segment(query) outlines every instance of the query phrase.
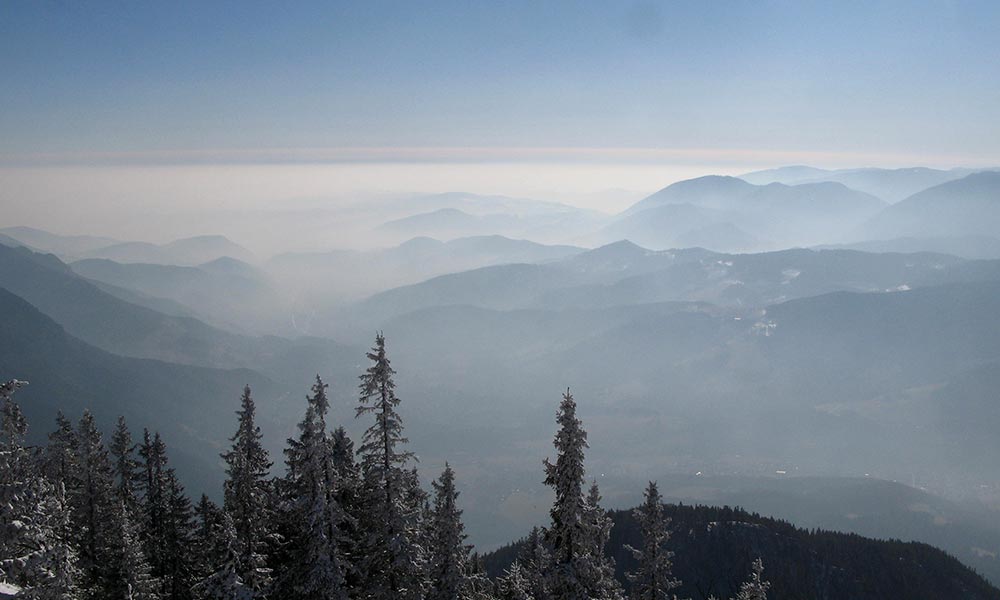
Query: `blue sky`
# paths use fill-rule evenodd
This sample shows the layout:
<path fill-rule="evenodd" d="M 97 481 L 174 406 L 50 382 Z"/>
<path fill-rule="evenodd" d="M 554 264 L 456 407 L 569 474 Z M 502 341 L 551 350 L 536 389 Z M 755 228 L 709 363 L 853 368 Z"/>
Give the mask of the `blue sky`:
<path fill-rule="evenodd" d="M 523 148 L 542 148 L 556 157 L 582 149 L 697 149 L 704 152 L 773 152 L 790 160 L 796 156 L 895 157 L 921 164 L 1000 162 L 1000 2 L 292 2 L 68 2 L 11 0 L 0 4 L 0 158 L 17 161 L 38 155 L 212 157 L 250 156 L 295 150 L 294 157 L 331 156 L 315 149 L 340 149 L 334 156 L 351 158 L 358 148 L 379 148 L 380 156 L 419 156 L 422 148 L 449 148 L 445 155 L 461 157 L 463 148 L 489 149 L 510 159 L 533 155 Z M 617 153 L 627 161 L 642 154 Z"/>

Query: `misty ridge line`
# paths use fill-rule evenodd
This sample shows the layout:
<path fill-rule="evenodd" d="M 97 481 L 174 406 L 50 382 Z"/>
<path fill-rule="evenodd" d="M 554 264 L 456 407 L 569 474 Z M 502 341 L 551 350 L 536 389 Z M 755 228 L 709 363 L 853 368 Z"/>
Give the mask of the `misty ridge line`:
<path fill-rule="evenodd" d="M 834 206 L 824 207 L 805 196 L 808 190 L 821 190 L 818 186 L 814 188 L 798 187 L 828 182 L 842 182 L 849 188 L 865 191 L 893 204 L 917 191 L 970 173 L 987 172 L 991 169 L 956 168 L 949 171 L 920 168 L 888 169 L 865 168 L 828 170 L 799 166 L 746 173 L 738 177 L 759 186 L 765 186 L 770 183 L 781 183 L 796 188 L 795 192 L 805 197 L 793 199 L 802 205 L 802 210 L 810 210 L 809 201 L 817 208 L 828 210 Z M 349 202 L 332 209 L 326 219 L 332 218 L 339 212 L 339 218 L 355 219 L 367 211 L 372 215 L 371 219 L 379 219 L 378 212 L 382 211 L 381 223 L 368 221 L 363 227 L 386 229 L 392 220 L 403 221 L 408 218 L 427 217 L 436 209 L 443 215 L 447 212 L 456 215 L 472 214 L 468 218 L 482 221 L 487 217 L 500 217 L 501 213 L 514 213 L 517 218 L 524 219 L 528 212 L 584 210 L 566 204 L 500 196 L 479 196 L 475 194 L 446 193 L 442 194 L 389 194 L 394 200 L 377 199 Z M 703 209 L 717 209 L 715 204 L 701 202 L 699 195 L 731 196 L 728 210 L 760 210 L 762 218 L 777 207 L 761 205 L 752 198 L 741 199 L 745 191 L 721 188 L 713 191 L 709 187 L 713 181 L 738 181 L 730 176 L 705 176 L 676 182 L 645 199 L 618 213 L 619 217 L 663 204 L 701 204 Z M 615 232 L 616 238 L 586 239 L 585 229 L 597 229 L 603 224 L 594 220 L 589 224 L 580 223 L 561 233 L 555 232 L 522 231 L 484 223 L 475 234 L 467 232 L 429 232 L 415 231 L 411 237 L 431 237 L 443 240 L 479 234 L 498 234 L 513 238 L 532 239 L 545 243 L 558 243 L 593 247 L 619 239 L 631 239 L 641 244 L 661 249 L 671 246 L 695 245 L 684 239 L 668 241 L 666 246 L 663 241 L 644 238 L 630 238 L 627 230 Z M 846 233 L 835 231 L 803 243 L 798 240 L 791 244 L 775 240 L 758 249 L 777 249 L 790 246 L 841 243 L 854 240 L 833 239 Z M 312 201 L 296 209 L 290 205 L 287 209 L 275 205 L 271 210 L 272 214 L 293 214 L 297 209 L 304 214 L 323 212 L 322 204 Z M 703 190 L 694 189 L 688 195 L 672 199 L 668 196 L 673 190 L 695 185 L 705 186 Z M 463 205 L 449 203 L 447 197 L 463 197 L 470 199 Z M 702 219 L 704 225 L 720 221 L 719 217 L 707 215 Z M 226 211 L 229 216 L 239 218 L 238 210 L 235 206 Z M 907 178 L 913 179 L 911 183 L 892 184 L 891 179 L 903 181 Z M 706 246 L 716 250 L 732 250 L 732 247 L 715 247 L 710 243 Z M 493 206 L 492 212 L 485 212 L 476 205 Z M 408 239 L 397 237 L 392 243 L 397 244 Z M 420 212 L 421 206 L 425 206 L 426 215 Z M 857 238 L 858 232 L 846 232 Z M 335 221 L 328 224 L 336 229 L 337 225 Z M 893 190 L 892 185 L 899 185 L 898 191 Z M 440 199 L 436 204 L 429 202 L 436 198 Z M 274 253 L 288 252 L 286 248 Z M 350 243 L 339 246 L 345 249 Z M 697 228 L 695 223 L 687 228 Z M 337 249 L 327 245 L 328 250 Z"/>

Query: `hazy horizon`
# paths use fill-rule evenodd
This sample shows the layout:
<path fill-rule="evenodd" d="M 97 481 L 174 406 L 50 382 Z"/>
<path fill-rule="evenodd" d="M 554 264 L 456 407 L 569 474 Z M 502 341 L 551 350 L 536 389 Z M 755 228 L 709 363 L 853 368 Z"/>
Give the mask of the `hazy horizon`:
<path fill-rule="evenodd" d="M 748 172 L 793 165 L 833 169 L 926 167 L 930 168 L 993 167 L 988 163 L 926 163 L 888 162 L 860 165 L 854 155 L 836 158 L 789 154 L 787 162 L 752 161 L 742 157 L 714 163 L 686 162 L 660 164 L 648 160 L 636 163 L 626 158 L 616 162 L 585 161 L 565 162 L 494 162 L 478 160 L 466 162 L 361 162 L 306 163 L 132 164 L 0 166 L 0 205 L 6 226 L 20 225 L 39 228 L 66 235 L 90 235 L 157 243 L 198 235 L 223 234 L 248 247 L 264 249 L 264 254 L 280 249 L 267 239 L 255 240 L 252 233 L 230 228 L 226 218 L 234 212 L 262 213 L 301 210 L 342 210 L 370 200 L 455 192 L 504 196 L 554 202 L 613 215 L 623 211 L 643 197 L 679 181 L 710 175 L 738 176 Z M 349 240 L 342 243 L 322 243 L 321 248 L 347 248 L 355 243 Z M 193 213 L 219 216 L 194 223 L 188 218 Z M 792 160 L 796 157 L 828 159 L 822 163 Z"/>

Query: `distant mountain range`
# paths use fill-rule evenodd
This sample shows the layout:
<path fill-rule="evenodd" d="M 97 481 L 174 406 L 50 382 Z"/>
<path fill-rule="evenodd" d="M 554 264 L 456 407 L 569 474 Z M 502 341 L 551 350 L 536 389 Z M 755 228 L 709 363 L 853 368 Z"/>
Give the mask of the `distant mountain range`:
<path fill-rule="evenodd" d="M 977 169 L 959 168 L 947 170 L 924 168 L 879 169 L 871 168 L 828 170 L 804 166 L 790 166 L 744 174 L 739 178 L 757 185 L 764 185 L 777 182 L 789 185 L 820 182 L 837 182 L 853 189 L 869 193 L 891 203 L 897 202 L 925 189 L 987 169 Z"/>
<path fill-rule="evenodd" d="M 823 172 L 805 166 L 751 174 L 741 178 L 709 176 L 678 182 L 636 203 L 588 239 L 601 244 L 625 238 L 644 246 L 660 249 L 699 246 L 718 251 L 757 251 L 798 246 L 864 244 L 868 240 L 906 239 L 905 248 L 913 252 L 951 249 L 970 257 L 995 257 L 995 245 L 988 242 L 1000 229 L 1000 171 L 971 172 L 967 170 L 937 171 L 927 169 L 865 170 Z M 889 205 L 863 190 L 873 189 L 896 203 Z M 898 192 L 889 194 L 866 181 L 884 184 Z M 774 180 L 787 180 L 791 185 Z"/>
<path fill-rule="evenodd" d="M 381 232 L 390 233 L 404 237 L 417 237 L 422 236 L 447 240 L 474 235 L 487 235 L 495 233 L 512 233 L 523 227 L 519 216 L 508 214 L 473 215 L 454 208 L 443 208 L 430 212 L 417 214 L 387 222 L 378 228 Z"/>
<path fill-rule="evenodd" d="M 935 186 L 915 194 L 891 206 L 865 224 L 857 235 L 865 239 L 885 239 L 903 237 L 967 236 L 974 235 L 995 237 L 1000 231 L 1000 172 L 981 172 Z"/>
<path fill-rule="evenodd" d="M 542 263 L 560 259 L 583 252 L 583 248 L 561 245 L 546 245 L 494 235 L 459 238 L 445 242 L 425 237 L 413 238 L 393 247 L 367 251 L 339 251 L 308 253 L 294 253 L 278 255 L 262 266 L 279 288 L 297 293 L 299 301 L 298 320 L 305 327 L 329 328 L 323 322 L 331 308 L 357 301 L 369 295 L 405 284 L 416 283 L 435 276 L 487 266 L 514 263 Z"/>
<path fill-rule="evenodd" d="M 71 270 L 88 279 L 134 292 L 150 297 L 166 299 L 186 308 L 189 314 L 200 316 L 208 322 L 217 324 L 230 330 L 251 333 L 293 332 L 291 306 L 279 292 L 266 274 L 251 265 L 230 257 L 225 257 L 197 266 L 183 266 L 137 263 L 119 263 L 106 259 L 85 259 L 71 263 Z"/>
<path fill-rule="evenodd" d="M 859 242 L 818 246 L 817 249 L 851 249 L 871 253 L 906 253 L 929 252 L 941 254 L 947 254 L 970 259 L 1000 259 L 1000 238 L 986 235 L 963 235 L 959 236 L 911 237 L 903 237 L 884 240 L 871 240 Z"/>
<path fill-rule="evenodd" d="M 451 460 L 462 473 L 471 532 L 493 545 L 532 519 L 539 502 L 528 484 L 537 480 L 538 445 L 551 434 L 552 397 L 571 384 L 592 435 L 594 471 L 617 483 L 612 489 L 637 489 L 654 473 L 769 475 L 782 471 L 897 479 L 939 492 L 975 494 L 1000 507 L 997 491 L 1000 419 L 995 391 L 1000 388 L 1000 261 L 962 258 L 992 258 L 997 238 L 997 173 L 979 173 L 946 182 L 890 205 L 839 183 L 754 185 L 734 178 L 703 178 L 669 186 L 616 218 L 591 220 L 584 233 L 606 235 L 610 242 L 593 249 L 491 235 L 447 240 L 413 237 L 380 249 L 287 254 L 256 263 L 240 259 L 228 243 L 217 240 L 153 249 L 83 236 L 55 236 L 15 228 L 0 231 L 0 280 L 8 345 L 0 370 L 33 381 L 32 410 L 51 414 L 51 399 L 77 394 L 71 411 L 88 404 L 106 416 L 122 409 L 141 422 L 156 416 L 125 388 L 160 383 L 164 392 L 148 395 L 155 408 L 181 394 L 221 412 L 246 379 L 261 389 L 261 409 L 276 443 L 293 432 L 305 388 L 317 372 L 331 380 L 338 421 L 351 427 L 356 378 L 374 331 L 386 331 L 411 437 L 425 465 Z M 771 482 L 761 494 L 713 492 L 726 503 L 756 497 L 755 509 L 794 516 L 797 524 L 934 542 L 999 581 L 1000 544 L 975 515 L 887 488 L 872 494 L 899 500 L 885 513 L 793 510 L 793 506 L 818 506 L 835 491 L 782 490 Z M 462 195 L 423 199 L 361 229 L 365 235 L 384 221 L 451 208 L 475 219 L 504 212 L 501 198 L 473 209 L 477 200 Z M 815 236 L 827 219 L 836 225 L 839 249 L 789 249 L 752 253 L 719 252 L 727 244 L 757 248 Z M 219 442 L 228 418 L 196 427 L 180 419 L 169 435 L 202 451 Z M 517 208 L 543 229 L 565 218 L 579 224 L 591 217 L 531 203 Z M 654 251 L 630 240 L 636 239 L 706 246 Z M 334 338 L 261 336 L 258 331 L 305 332 Z M 84 394 L 83 372 L 107 380 Z M 112 247 L 119 260 L 79 258 Z M 192 393 L 187 382 L 211 389 L 212 398 Z M 151 252 L 167 263 L 131 262 Z M 198 463 L 206 471 L 219 474 L 218 465 Z"/>
<path fill-rule="evenodd" d="M 672 301 L 695 301 L 748 310 L 791 299 L 838 291 L 891 291 L 929 283 L 944 283 L 967 278 L 950 269 L 964 262 L 955 256 L 930 254 L 871 254 L 846 250 L 790 250 L 753 254 L 724 254 L 701 250 L 650 251 L 628 242 L 619 242 L 557 261 L 540 264 L 513 264 L 488 267 L 440 276 L 420 283 L 378 293 L 357 306 L 357 313 L 375 322 L 396 315 L 433 306 L 466 305 L 503 310 L 526 308 L 595 308 Z"/>
<path fill-rule="evenodd" d="M 67 260 L 76 260 L 88 258 L 108 259 L 123 263 L 146 263 L 170 265 L 197 265 L 225 257 L 251 262 L 256 260 L 250 251 L 220 235 L 210 235 L 187 238 L 159 245 L 146 242 L 124 242 L 108 238 L 89 236 L 64 236 L 28 227 L 10 227 L 0 229 L 1 234 L 35 250 L 53 253 Z"/>
<path fill-rule="evenodd" d="M 817 239 L 835 241 L 883 209 L 886 204 L 873 196 L 853 190 L 836 183 L 820 183 L 789 186 L 779 183 L 757 186 L 733 177 L 709 176 L 676 183 L 636 203 L 597 235 L 606 242 L 624 238 L 643 245 L 660 249 L 693 245 L 709 247 L 714 250 L 750 250 L 801 245 Z"/>
<path fill-rule="evenodd" d="M 430 238 L 444 241 L 501 236 L 542 244 L 563 243 L 592 247 L 626 239 L 642 246 L 659 249 L 701 247 L 720 252 L 755 252 L 801 246 L 844 246 L 868 249 L 877 241 L 907 240 L 894 248 L 915 251 L 953 250 L 967 257 L 995 257 L 995 250 L 989 242 L 1000 228 L 995 209 L 1000 171 L 909 169 L 865 169 L 826 171 L 809 167 L 790 167 L 747 174 L 740 178 L 713 175 L 677 182 L 643 199 L 615 217 L 557 203 L 497 196 L 452 193 L 385 200 L 368 207 L 344 208 L 336 214 L 370 232 L 371 242 L 392 248 L 413 239 Z M 196 266 L 224 257 L 258 265 L 252 253 L 222 236 L 200 236 L 160 245 L 88 236 L 63 236 L 25 227 L 0 228 L 0 243 L 15 243 L 56 254 L 69 262 L 96 257 L 126 263 Z M 327 251 L 296 254 L 327 255 L 331 263 L 352 260 L 349 251 Z M 450 270 L 426 269 L 417 273 L 421 278 L 487 264 L 467 262 Z M 370 286 L 359 293 L 371 293 L 406 281 L 395 280 L 391 285 Z M 295 255 L 285 254 L 271 260 L 275 267 Z M 340 286 L 336 293 L 358 294 L 348 286 Z M 889 206 L 880 197 L 895 203 Z"/>
<path fill-rule="evenodd" d="M 218 368 L 254 368 L 283 383 L 296 384 L 309 381 L 316 373 L 325 373 L 340 360 L 357 361 L 353 353 L 342 354 L 346 348 L 328 341 L 311 338 L 292 340 L 272 336 L 258 337 L 234 334 L 210 326 L 194 318 L 174 316 L 131 303 L 104 291 L 93 283 L 78 275 L 53 255 L 38 254 L 26 249 L 0 246 L 0 279 L 2 287 L 26 300 L 64 327 L 69 334 L 106 351 L 127 356 Z"/>
<path fill-rule="evenodd" d="M 525 198 L 464 192 L 447 192 L 404 197 L 382 202 L 383 207 L 399 211 L 404 211 L 412 214 L 433 212 L 444 209 L 455 209 L 472 215 L 507 214 L 525 217 L 542 214 L 565 213 L 573 213 L 580 210 L 564 203 Z"/>
<path fill-rule="evenodd" d="M 412 237 L 432 237 L 446 241 L 466 237 L 497 235 L 528 239 L 547 244 L 563 244 L 596 230 L 608 221 L 608 215 L 559 203 L 499 196 L 488 196 L 464 193 L 446 193 L 400 199 L 381 207 L 403 215 L 391 219 L 376 227 L 373 234 L 388 243 L 399 243 Z"/>
<path fill-rule="evenodd" d="M 64 236 L 29 227 L 17 226 L 0 229 L 0 234 L 20 244 L 36 249 L 67 256 L 74 256 L 89 251 L 121 243 L 120 240 L 104 237 L 81 235 L 72 235 Z"/>

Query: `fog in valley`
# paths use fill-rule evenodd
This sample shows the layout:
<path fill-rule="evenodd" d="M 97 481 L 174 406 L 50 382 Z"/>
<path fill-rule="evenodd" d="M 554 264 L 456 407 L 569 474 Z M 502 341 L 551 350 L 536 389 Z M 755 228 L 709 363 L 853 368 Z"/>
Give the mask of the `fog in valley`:
<path fill-rule="evenodd" d="M 1000 415 L 993 401 L 1000 382 L 1000 238 L 1000 172 L 970 168 L 842 169 L 786 168 L 684 179 L 643 193 L 628 178 L 594 191 L 535 198 L 468 191 L 330 193 L 318 167 L 267 167 L 261 171 L 281 170 L 282 186 L 250 167 L 177 168 L 181 183 L 143 167 L 123 168 L 111 179 L 130 183 L 103 203 L 58 189 L 79 181 L 81 195 L 99 193 L 103 167 L 68 169 L 43 201 L 19 204 L 5 190 L 4 203 L 27 223 L 66 220 L 57 232 L 5 223 L 0 251 L 7 311 L 29 311 L 6 325 L 18 336 L 57 324 L 79 341 L 114 354 L 222 369 L 249 369 L 260 410 L 265 439 L 275 453 L 295 429 L 310 378 L 318 373 L 331 383 L 333 419 L 359 434 L 353 412 L 364 353 L 378 330 L 384 332 L 395 368 L 407 431 L 423 468 L 438 469 L 447 459 L 461 476 L 470 538 L 481 548 L 494 548 L 545 517 L 551 495 L 539 478 L 538 463 L 550 438 L 553 403 L 569 384 L 590 432 L 589 468 L 610 506 L 633 506 L 644 481 L 657 478 L 669 499 L 744 506 L 809 526 L 834 527 L 871 535 L 914 535 L 949 548 L 987 573 L 1000 573 L 993 558 L 950 541 L 967 531 L 1000 541 L 993 510 L 1000 510 Z M 192 487 L 216 487 L 224 473 L 216 456 L 228 432 L 235 389 L 174 399 L 176 419 L 159 426 L 177 449 L 176 462 Z M 78 389 L 79 379 L 42 376 L 56 365 L 22 350 L 4 359 L 40 383 L 22 391 L 29 416 L 43 423 L 51 417 L 55 392 Z M 130 391 L 112 385 L 74 397 L 105 420 L 120 411 L 140 423 L 151 408 L 130 403 Z M 41 185 L 31 171 L 7 173 L 22 188 Z M 483 166 L 451 165 L 458 182 Z M 829 494 L 842 495 L 850 508 L 828 506 Z M 887 509 L 897 512 L 889 523 L 875 517 Z M 339 166 L 345 181 L 353 167 Z"/>

